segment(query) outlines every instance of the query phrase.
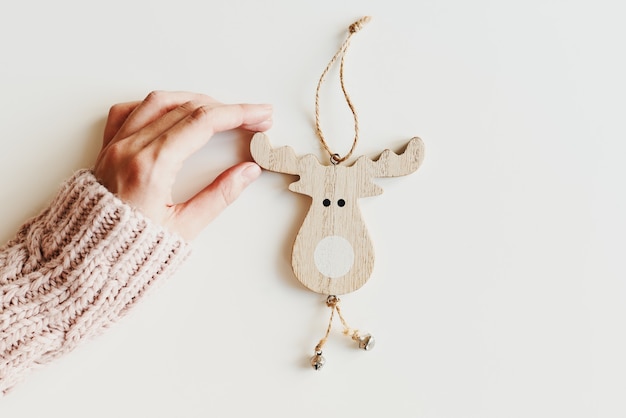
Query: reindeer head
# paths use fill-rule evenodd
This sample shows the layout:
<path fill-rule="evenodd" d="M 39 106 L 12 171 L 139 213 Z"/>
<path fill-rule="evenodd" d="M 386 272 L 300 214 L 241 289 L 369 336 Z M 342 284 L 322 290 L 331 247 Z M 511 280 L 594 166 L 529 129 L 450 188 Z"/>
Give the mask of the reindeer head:
<path fill-rule="evenodd" d="M 357 198 L 381 195 L 382 189 L 372 182 L 373 178 L 402 176 L 414 172 L 421 164 L 424 155 L 422 139 L 416 137 L 410 140 L 404 152 L 399 155 L 386 149 L 376 161 L 361 155 L 352 166 L 334 165 L 322 165 L 313 154 L 298 157 L 290 147 L 272 148 L 266 135 L 257 132 L 251 141 L 251 153 L 256 162 L 267 170 L 300 176 L 299 180 L 288 186 L 291 191 L 312 197 L 311 206 L 294 242 L 292 257 L 292 265 L 294 273 L 301 283 L 311 290 L 321 294 L 334 295 L 349 293 L 358 289 L 369 279 L 374 265 L 374 253 L 372 243 L 358 207 Z"/>

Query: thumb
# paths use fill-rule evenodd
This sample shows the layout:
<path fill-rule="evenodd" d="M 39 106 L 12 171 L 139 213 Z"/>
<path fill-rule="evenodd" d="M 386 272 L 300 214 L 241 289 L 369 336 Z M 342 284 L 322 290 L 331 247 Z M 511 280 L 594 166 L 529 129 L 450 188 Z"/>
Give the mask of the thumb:
<path fill-rule="evenodd" d="M 177 229 L 182 237 L 188 240 L 195 238 L 199 232 L 218 216 L 224 209 L 234 202 L 246 187 L 259 177 L 261 169 L 258 165 L 252 162 L 242 162 L 228 169 L 222 173 L 209 185 L 186 202 L 178 205 L 177 222 Z"/>

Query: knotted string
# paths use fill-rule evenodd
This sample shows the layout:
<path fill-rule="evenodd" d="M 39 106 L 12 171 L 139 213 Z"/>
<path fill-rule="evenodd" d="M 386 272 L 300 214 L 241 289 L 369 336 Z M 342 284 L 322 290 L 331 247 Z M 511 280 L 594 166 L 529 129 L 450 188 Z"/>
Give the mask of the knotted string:
<path fill-rule="evenodd" d="M 352 329 L 347 323 L 341 312 L 340 305 L 339 307 L 340 299 L 332 294 L 331 296 L 328 296 L 326 303 L 331 310 L 330 318 L 326 332 L 324 336 L 315 347 L 315 352 L 321 352 L 322 348 L 327 341 L 332 328 L 332 323 L 336 311 L 344 328 L 343 333 L 348 336 L 352 338 L 354 341 L 358 341 L 360 336 L 358 329 Z"/>
<path fill-rule="evenodd" d="M 351 40 L 352 36 L 362 29 L 365 24 L 371 20 L 371 16 L 365 16 L 355 22 L 349 26 L 349 33 L 346 39 L 337 52 L 332 58 L 324 70 L 319 80 L 316 91 L 315 104 L 316 132 L 319 139 L 322 145 L 329 154 L 333 164 L 338 164 L 348 159 L 352 154 L 357 146 L 359 135 L 359 126 L 357 113 L 345 87 L 344 78 L 344 70 L 345 56 Z M 332 151 L 325 139 L 320 124 L 320 111 L 319 96 L 321 87 L 329 70 L 339 57 L 341 55 L 340 66 L 340 80 L 343 93 L 347 103 L 353 115 L 355 135 L 353 141 L 352 147 L 346 155 L 342 157 Z"/>

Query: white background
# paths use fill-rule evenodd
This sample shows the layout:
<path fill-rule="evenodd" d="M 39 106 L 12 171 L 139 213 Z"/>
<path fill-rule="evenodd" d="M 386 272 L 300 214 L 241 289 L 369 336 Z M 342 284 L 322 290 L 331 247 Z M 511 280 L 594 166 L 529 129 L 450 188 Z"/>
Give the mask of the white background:
<path fill-rule="evenodd" d="M 625 144 L 626 83 L 624 7 L 622 1 L 310 1 L 51 1 L 4 2 L 0 9 L 1 241 L 9 240 L 22 222 L 39 211 L 74 170 L 93 164 L 108 107 L 117 102 L 140 99 L 153 89 L 200 91 L 226 102 L 267 102 L 275 105 L 274 127 L 268 132 L 273 143 L 323 157 L 313 129 L 315 87 L 321 71 L 344 39 L 347 26 L 365 13 L 374 18 L 354 39 L 347 59 L 346 82 L 361 118 L 361 141 L 356 153 L 374 156 L 384 148 L 397 148 L 415 134 L 423 138 L 427 151 L 423 167 L 411 176 L 377 181 L 385 190 L 384 195 L 360 201 L 378 255 L 373 276 L 362 289 L 341 299 L 347 322 L 378 337 L 374 351 L 360 351 L 335 328 L 325 349 L 326 367 L 317 373 L 307 364 L 314 346 L 324 332 L 329 312 L 323 297 L 303 289 L 291 272 L 290 247 L 307 208 L 307 198 L 287 191 L 291 177 L 267 172 L 195 241 L 195 254 L 174 278 L 153 291 L 133 312 L 105 334 L 33 374 L 0 402 L 0 417 L 62 416 L 67 417 L 349 416 L 360 417 L 626 417 L 625 262 L 626 239 Z M 220 134 L 186 164 L 177 182 L 176 196 L 183 200 L 234 162 L 248 157 L 248 132 Z M 323 128 L 339 154 L 350 146 L 352 122 L 333 72 L 323 91 Z"/>

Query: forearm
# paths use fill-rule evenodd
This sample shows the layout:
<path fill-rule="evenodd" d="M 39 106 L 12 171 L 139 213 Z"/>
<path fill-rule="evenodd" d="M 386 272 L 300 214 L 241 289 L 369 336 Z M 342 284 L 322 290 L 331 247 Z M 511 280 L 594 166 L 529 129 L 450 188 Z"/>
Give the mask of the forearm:
<path fill-rule="evenodd" d="M 72 349 L 81 341 L 99 332 L 124 314 L 154 282 L 172 274 L 189 253 L 189 247 L 182 238 L 166 231 L 129 206 L 122 202 L 96 181 L 91 172 L 81 171 L 65 183 L 47 210 L 25 224 L 14 239 L 0 249 L 0 392 L 4 392 L 20 380 L 26 371 Z"/>

